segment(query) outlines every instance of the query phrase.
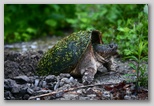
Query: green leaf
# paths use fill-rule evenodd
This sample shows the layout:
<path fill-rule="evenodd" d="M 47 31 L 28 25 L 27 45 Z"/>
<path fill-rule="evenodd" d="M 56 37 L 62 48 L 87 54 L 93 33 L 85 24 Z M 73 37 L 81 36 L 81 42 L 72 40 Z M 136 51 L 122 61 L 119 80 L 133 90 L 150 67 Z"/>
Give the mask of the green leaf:
<path fill-rule="evenodd" d="M 148 60 L 148 56 L 146 56 L 141 59 L 147 61 Z"/>
<path fill-rule="evenodd" d="M 124 32 L 124 28 L 120 27 L 118 27 L 117 30 L 123 32 Z"/>
<path fill-rule="evenodd" d="M 14 40 L 16 41 L 20 41 L 21 39 L 21 37 L 18 32 L 14 32 L 15 38 Z"/>
<path fill-rule="evenodd" d="M 36 29 L 29 27 L 29 29 L 28 27 L 26 31 L 30 33 L 34 33 L 35 34 L 36 33 Z"/>
<path fill-rule="evenodd" d="M 131 30 L 127 27 L 123 27 L 125 28 L 120 27 L 116 29 L 122 32 L 129 32 Z"/>
<path fill-rule="evenodd" d="M 67 22 L 71 24 L 76 24 L 78 22 L 74 19 L 66 19 Z"/>
<path fill-rule="evenodd" d="M 81 20 L 80 18 L 81 22 L 86 23 L 88 22 L 88 19 L 86 18 L 81 18 Z"/>
<path fill-rule="evenodd" d="M 56 21 L 52 19 L 49 19 L 45 21 L 46 24 L 52 27 L 54 27 L 58 24 L 57 23 Z"/>
<path fill-rule="evenodd" d="M 128 49 L 124 49 L 124 54 L 127 55 L 131 55 L 132 53 L 132 51 Z"/>
<path fill-rule="evenodd" d="M 148 43 L 149 42 L 142 42 L 142 40 L 139 44 L 138 51 L 138 57 L 141 58 L 141 56 L 143 52 L 143 51 L 146 47 Z"/>
<path fill-rule="evenodd" d="M 31 37 L 29 34 L 25 33 L 23 33 L 22 36 L 24 40 L 24 41 L 28 41 L 32 38 Z"/>
<path fill-rule="evenodd" d="M 138 58 L 132 55 L 133 56 L 127 56 L 125 57 L 133 60 L 137 62 L 139 61 Z"/>
<path fill-rule="evenodd" d="M 137 68 L 135 64 L 131 63 L 129 63 L 129 66 L 133 68 L 135 70 L 137 70 Z"/>

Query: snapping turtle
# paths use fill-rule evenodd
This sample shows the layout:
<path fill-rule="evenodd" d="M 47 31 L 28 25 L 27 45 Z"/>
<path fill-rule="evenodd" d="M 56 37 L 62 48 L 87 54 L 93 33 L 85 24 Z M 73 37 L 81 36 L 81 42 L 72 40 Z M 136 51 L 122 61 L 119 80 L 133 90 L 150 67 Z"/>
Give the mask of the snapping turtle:
<path fill-rule="evenodd" d="M 102 37 L 101 32 L 100 32 L 96 30 L 91 30 L 93 31 L 80 31 L 76 33 L 72 33 L 72 34 L 64 38 L 56 44 L 55 44 L 53 48 L 49 49 L 40 60 L 38 64 L 38 74 L 43 75 L 55 74 L 55 75 L 66 72 L 66 73 L 70 73 L 71 75 L 78 76 L 82 76 L 82 80 L 84 84 L 88 84 L 92 82 L 97 71 L 97 68 L 103 65 L 109 70 L 112 70 L 111 66 L 112 66 L 111 56 L 115 55 L 117 52 L 117 45 L 113 43 L 105 45 L 102 41 Z"/>

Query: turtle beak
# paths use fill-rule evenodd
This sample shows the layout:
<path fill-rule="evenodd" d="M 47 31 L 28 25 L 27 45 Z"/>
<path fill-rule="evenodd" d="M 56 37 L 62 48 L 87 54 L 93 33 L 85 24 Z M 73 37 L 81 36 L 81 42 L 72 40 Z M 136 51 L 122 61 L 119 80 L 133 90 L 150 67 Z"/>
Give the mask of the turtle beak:
<path fill-rule="evenodd" d="M 113 54 L 117 53 L 117 48 L 118 48 L 117 44 L 113 43 L 112 43 L 110 44 L 109 44 L 104 52 L 106 53 L 104 54 Z"/>
<path fill-rule="evenodd" d="M 118 48 L 117 44 L 113 43 L 109 43 L 111 44 L 103 45 L 105 44 L 101 45 L 95 45 L 94 47 L 96 52 L 100 54 L 101 56 L 105 57 L 109 57 L 113 55 L 118 54 L 117 50 Z"/>

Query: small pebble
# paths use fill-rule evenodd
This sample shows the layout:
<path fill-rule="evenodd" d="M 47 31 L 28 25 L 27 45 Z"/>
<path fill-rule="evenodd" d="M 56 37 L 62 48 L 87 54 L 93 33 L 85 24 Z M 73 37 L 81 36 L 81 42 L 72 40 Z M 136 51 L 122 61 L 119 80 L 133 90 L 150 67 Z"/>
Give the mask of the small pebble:
<path fill-rule="evenodd" d="M 124 98 L 126 100 L 130 100 L 131 98 L 131 96 L 125 95 Z"/>
<path fill-rule="evenodd" d="M 18 87 L 13 87 L 11 91 L 13 93 L 19 93 L 20 92 L 20 88 Z"/>
<path fill-rule="evenodd" d="M 36 98 L 36 100 L 40 100 L 40 98 Z"/>
<path fill-rule="evenodd" d="M 23 97 L 23 100 L 28 100 L 30 96 L 29 94 L 25 94 Z"/>
<path fill-rule="evenodd" d="M 42 86 L 44 88 L 45 88 L 47 83 L 45 82 L 47 81 L 43 81 Z"/>
<path fill-rule="evenodd" d="M 61 73 L 59 76 L 62 78 L 66 78 L 64 77 L 68 78 L 72 75 L 68 74 Z"/>
<path fill-rule="evenodd" d="M 73 83 L 74 82 L 74 78 L 72 77 L 70 77 L 69 80 L 69 82 Z"/>
<path fill-rule="evenodd" d="M 55 81 L 56 79 L 55 75 L 48 75 L 45 79 L 46 82 L 49 83 Z"/>
<path fill-rule="evenodd" d="M 110 98 L 110 92 L 106 91 L 103 92 L 103 97 L 106 98 Z"/>
<path fill-rule="evenodd" d="M 131 92 L 129 88 L 126 88 L 126 94 L 129 95 L 131 94 Z"/>
<path fill-rule="evenodd" d="M 79 94 L 82 94 L 84 92 L 82 91 L 84 90 L 81 89 L 77 90 L 78 95 Z"/>
<path fill-rule="evenodd" d="M 55 90 L 60 86 L 60 81 L 57 81 L 54 87 L 54 91 Z"/>
<path fill-rule="evenodd" d="M 13 78 L 17 83 L 24 84 L 28 82 L 30 82 L 30 80 L 27 76 L 23 75 L 22 76 L 18 76 Z"/>
<path fill-rule="evenodd" d="M 34 90 L 30 88 L 27 88 L 27 93 L 31 94 L 31 96 L 34 92 Z"/>
<path fill-rule="evenodd" d="M 86 95 L 89 97 L 96 97 L 96 94 L 88 94 L 90 95 Z"/>
<path fill-rule="evenodd" d="M 32 50 L 33 49 L 36 49 L 38 47 L 35 45 L 31 45 Z"/>
<path fill-rule="evenodd" d="M 39 79 L 36 79 L 35 82 L 34 86 L 35 85 L 37 87 L 39 83 Z"/>
<path fill-rule="evenodd" d="M 70 80 L 67 78 L 63 78 L 62 77 L 61 82 L 67 83 L 70 83 Z"/>

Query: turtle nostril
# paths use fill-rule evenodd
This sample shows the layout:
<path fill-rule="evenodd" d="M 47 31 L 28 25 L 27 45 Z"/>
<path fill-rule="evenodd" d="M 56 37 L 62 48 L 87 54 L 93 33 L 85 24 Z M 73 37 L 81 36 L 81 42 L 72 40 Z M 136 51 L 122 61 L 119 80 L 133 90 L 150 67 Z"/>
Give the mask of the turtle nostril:
<path fill-rule="evenodd" d="M 111 43 L 113 44 L 109 44 L 109 47 L 112 49 L 117 49 L 118 48 L 117 44 Z"/>
<path fill-rule="evenodd" d="M 112 48 L 113 48 L 113 44 L 110 44 L 109 47 Z"/>

